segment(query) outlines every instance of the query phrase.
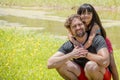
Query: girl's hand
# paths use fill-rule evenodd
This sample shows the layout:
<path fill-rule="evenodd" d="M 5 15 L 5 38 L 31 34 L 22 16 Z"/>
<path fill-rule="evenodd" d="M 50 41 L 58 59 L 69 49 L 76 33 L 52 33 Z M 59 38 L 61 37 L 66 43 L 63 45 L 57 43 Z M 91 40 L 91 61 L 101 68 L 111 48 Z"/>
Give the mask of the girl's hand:
<path fill-rule="evenodd" d="M 80 43 L 74 39 L 74 37 L 70 34 L 68 34 L 68 39 L 76 46 L 80 46 Z"/>

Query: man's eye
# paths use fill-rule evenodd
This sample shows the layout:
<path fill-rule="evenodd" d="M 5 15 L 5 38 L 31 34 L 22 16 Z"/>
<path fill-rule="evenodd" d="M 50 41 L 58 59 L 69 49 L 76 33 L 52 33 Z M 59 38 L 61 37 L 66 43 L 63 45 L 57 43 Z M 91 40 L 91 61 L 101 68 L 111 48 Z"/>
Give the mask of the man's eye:
<path fill-rule="evenodd" d="M 78 26 L 82 26 L 84 24 L 82 23 L 80 24 L 78 24 Z"/>
<path fill-rule="evenodd" d="M 73 26 L 73 28 L 76 28 L 76 26 Z"/>
<path fill-rule="evenodd" d="M 75 26 L 72 26 L 72 28 L 75 28 Z"/>

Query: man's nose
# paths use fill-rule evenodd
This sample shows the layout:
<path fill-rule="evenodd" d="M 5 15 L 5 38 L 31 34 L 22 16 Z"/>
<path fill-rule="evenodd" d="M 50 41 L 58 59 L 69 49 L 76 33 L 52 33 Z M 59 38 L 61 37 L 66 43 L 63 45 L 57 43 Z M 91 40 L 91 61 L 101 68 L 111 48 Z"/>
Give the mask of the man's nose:
<path fill-rule="evenodd" d="M 82 27 L 78 25 L 77 24 L 76 29 L 80 29 Z"/>

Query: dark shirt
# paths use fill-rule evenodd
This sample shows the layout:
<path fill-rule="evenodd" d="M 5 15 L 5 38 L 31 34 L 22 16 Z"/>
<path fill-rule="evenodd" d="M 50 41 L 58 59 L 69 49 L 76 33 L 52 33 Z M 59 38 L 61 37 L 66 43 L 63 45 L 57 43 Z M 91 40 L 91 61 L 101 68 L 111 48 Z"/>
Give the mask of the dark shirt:
<path fill-rule="evenodd" d="M 106 43 L 103 37 L 99 35 L 96 35 L 94 39 L 93 40 L 92 44 L 91 45 L 87 50 L 92 53 L 95 54 L 97 54 L 98 50 L 100 50 L 102 48 L 107 47 L 106 44 Z M 74 46 L 72 42 L 68 41 L 66 42 L 60 47 L 58 51 L 63 52 L 61 53 L 67 54 L 71 52 L 74 48 Z M 83 67 L 84 67 L 87 61 L 90 61 L 88 59 L 84 58 L 80 58 L 76 59 L 73 59 L 74 61 L 75 62 Z"/>

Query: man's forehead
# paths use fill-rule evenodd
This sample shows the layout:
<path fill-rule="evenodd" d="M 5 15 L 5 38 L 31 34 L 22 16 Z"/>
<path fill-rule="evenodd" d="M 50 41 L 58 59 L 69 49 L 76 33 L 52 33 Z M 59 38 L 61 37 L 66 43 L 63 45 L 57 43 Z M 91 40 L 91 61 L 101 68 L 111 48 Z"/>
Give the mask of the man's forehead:
<path fill-rule="evenodd" d="M 79 18 L 75 18 L 72 20 L 72 24 L 76 22 L 83 23 Z"/>

